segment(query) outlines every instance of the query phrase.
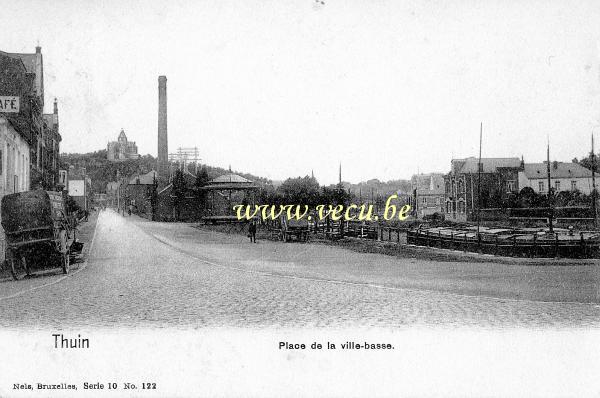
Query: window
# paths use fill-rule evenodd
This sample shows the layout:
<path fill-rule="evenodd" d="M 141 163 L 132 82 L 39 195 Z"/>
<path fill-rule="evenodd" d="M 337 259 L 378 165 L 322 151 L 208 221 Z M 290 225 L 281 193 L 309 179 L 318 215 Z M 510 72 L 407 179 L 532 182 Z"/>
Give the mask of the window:
<path fill-rule="evenodd" d="M 507 192 L 513 192 L 515 189 L 515 181 L 510 180 L 512 181 L 507 181 Z"/>
<path fill-rule="evenodd" d="M 463 180 L 459 180 L 458 187 L 458 192 L 460 193 L 464 193 L 465 191 L 464 181 Z"/>
<path fill-rule="evenodd" d="M 423 197 L 422 200 L 422 204 L 426 206 L 427 204 L 427 197 Z"/>
<path fill-rule="evenodd" d="M 560 192 L 560 181 L 558 180 L 556 181 L 555 182 L 555 192 Z"/>
<path fill-rule="evenodd" d="M 438 206 L 440 205 L 440 199 L 441 198 L 437 197 L 435 199 L 435 205 Z M 0 153 L 0 159 L 1 157 L 1 151 Z"/>
<path fill-rule="evenodd" d="M 448 214 L 451 213 L 451 202 L 447 202 L 446 205 L 446 211 Z"/>
<path fill-rule="evenodd" d="M 575 191 L 576 189 L 577 191 L 577 181 L 571 181 L 571 190 Z"/>
<path fill-rule="evenodd" d="M 545 192 L 545 186 L 543 181 L 539 181 L 538 184 L 539 192 Z"/>

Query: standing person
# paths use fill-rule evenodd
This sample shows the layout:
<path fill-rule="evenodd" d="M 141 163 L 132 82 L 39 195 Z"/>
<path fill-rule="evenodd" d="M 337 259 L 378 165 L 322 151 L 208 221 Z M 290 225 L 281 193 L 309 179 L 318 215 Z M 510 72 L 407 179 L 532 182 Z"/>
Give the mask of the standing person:
<path fill-rule="evenodd" d="M 132 204 L 129 204 L 128 209 L 128 215 L 131 216 L 132 212 L 133 206 Z"/>
<path fill-rule="evenodd" d="M 256 228 L 257 230 L 256 223 L 253 221 L 252 220 L 249 226 L 249 232 L 250 242 L 256 243 Z"/>

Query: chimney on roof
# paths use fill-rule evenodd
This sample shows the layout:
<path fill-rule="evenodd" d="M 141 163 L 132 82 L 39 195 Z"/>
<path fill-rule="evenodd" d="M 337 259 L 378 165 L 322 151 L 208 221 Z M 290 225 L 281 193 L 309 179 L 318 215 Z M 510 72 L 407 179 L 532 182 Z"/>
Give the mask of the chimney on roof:
<path fill-rule="evenodd" d="M 556 170 L 558 167 L 558 163 L 557 161 L 553 161 L 553 168 Z"/>
<path fill-rule="evenodd" d="M 58 109 L 57 100 L 58 99 L 54 98 L 54 114 L 57 115 L 58 113 Z"/>
<path fill-rule="evenodd" d="M 41 52 L 41 46 L 37 45 L 39 46 L 36 46 L 36 54 L 40 54 Z"/>

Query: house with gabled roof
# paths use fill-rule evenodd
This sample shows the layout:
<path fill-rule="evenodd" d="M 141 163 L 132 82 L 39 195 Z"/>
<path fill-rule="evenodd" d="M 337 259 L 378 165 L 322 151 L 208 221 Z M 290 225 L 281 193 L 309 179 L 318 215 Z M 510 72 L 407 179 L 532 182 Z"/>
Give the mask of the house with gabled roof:
<path fill-rule="evenodd" d="M 577 163 L 567 162 L 559 162 L 555 161 L 550 163 L 550 187 L 557 193 L 563 191 L 578 191 L 585 194 L 590 194 L 592 191 L 592 171 Z M 518 173 L 519 184 L 519 188 L 530 187 L 537 193 L 542 194 L 548 194 L 548 162 L 541 163 L 524 163 L 524 169 Z"/>
<path fill-rule="evenodd" d="M 501 158 L 481 158 L 470 157 L 463 159 L 452 159 L 450 172 L 444 176 L 445 192 L 445 219 L 460 221 L 470 221 L 476 219 L 476 211 L 478 207 L 485 208 L 499 207 L 500 203 L 507 199 L 508 195 L 519 191 L 519 171 L 523 170 L 524 164 L 522 160 L 517 157 Z"/>

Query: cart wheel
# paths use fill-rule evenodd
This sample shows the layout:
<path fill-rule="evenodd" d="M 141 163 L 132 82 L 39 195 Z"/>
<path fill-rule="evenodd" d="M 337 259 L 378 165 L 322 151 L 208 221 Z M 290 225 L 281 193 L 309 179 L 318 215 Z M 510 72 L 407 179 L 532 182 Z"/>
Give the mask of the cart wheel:
<path fill-rule="evenodd" d="M 69 270 L 70 262 L 70 256 L 68 252 L 69 251 L 66 252 L 61 254 L 61 263 L 62 269 L 64 274 L 68 274 Z"/>
<path fill-rule="evenodd" d="M 19 257 L 17 253 L 16 254 L 13 250 L 9 250 L 5 253 L 7 254 L 6 259 L 10 268 L 11 273 L 14 280 L 20 280 L 24 278 L 28 274 L 28 270 L 26 268 L 24 261 L 24 257 Z"/>

